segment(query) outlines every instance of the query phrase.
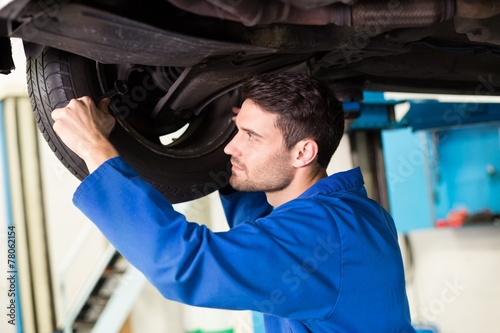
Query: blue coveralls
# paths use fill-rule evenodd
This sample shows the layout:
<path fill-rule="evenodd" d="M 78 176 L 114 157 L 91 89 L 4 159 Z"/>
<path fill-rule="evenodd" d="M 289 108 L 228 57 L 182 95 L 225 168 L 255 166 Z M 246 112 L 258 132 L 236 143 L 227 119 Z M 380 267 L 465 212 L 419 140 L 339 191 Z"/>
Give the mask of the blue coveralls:
<path fill-rule="evenodd" d="M 367 197 L 359 168 L 335 174 L 318 182 L 297 198 L 271 210 L 261 193 L 235 193 L 222 197 L 230 225 L 235 225 L 227 232 L 212 232 L 204 226 L 186 221 L 186 217 L 175 211 L 167 200 L 126 164 L 122 158 L 118 157 L 106 162 L 84 180 L 73 197 L 75 205 L 89 217 L 122 255 L 141 271 L 166 298 L 193 305 L 238 310 L 251 310 L 263 312 L 266 332 L 273 333 L 285 332 L 400 333 L 413 333 L 406 294 L 402 261 L 393 220 L 381 206 Z"/>

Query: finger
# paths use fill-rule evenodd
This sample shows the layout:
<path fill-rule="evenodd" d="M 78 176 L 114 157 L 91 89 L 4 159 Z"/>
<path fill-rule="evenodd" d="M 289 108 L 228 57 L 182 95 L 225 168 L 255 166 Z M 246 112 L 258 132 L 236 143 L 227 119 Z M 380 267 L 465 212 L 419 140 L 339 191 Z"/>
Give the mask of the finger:
<path fill-rule="evenodd" d="M 91 100 L 90 96 L 83 96 L 79 98 L 78 97 L 78 101 L 79 101 L 87 105 L 90 105 L 94 103 L 92 99 Z"/>
<path fill-rule="evenodd" d="M 236 119 L 237 114 L 240 112 L 241 108 L 239 107 L 232 107 L 232 112 L 236 115 L 234 116 L 230 119 L 234 122 Z"/>
<path fill-rule="evenodd" d="M 55 109 L 51 112 L 51 116 L 54 121 L 56 121 L 64 117 L 64 115 L 67 111 L 68 109 L 66 106 L 65 108 L 61 108 Z"/>
<path fill-rule="evenodd" d="M 99 109 L 104 112 L 107 113 L 109 113 L 108 107 L 110 102 L 110 99 L 108 98 L 103 98 L 103 99 L 99 101 L 98 108 Z"/>
<path fill-rule="evenodd" d="M 70 100 L 66 106 L 66 108 L 76 107 L 74 106 L 81 104 L 80 98 L 74 98 Z"/>

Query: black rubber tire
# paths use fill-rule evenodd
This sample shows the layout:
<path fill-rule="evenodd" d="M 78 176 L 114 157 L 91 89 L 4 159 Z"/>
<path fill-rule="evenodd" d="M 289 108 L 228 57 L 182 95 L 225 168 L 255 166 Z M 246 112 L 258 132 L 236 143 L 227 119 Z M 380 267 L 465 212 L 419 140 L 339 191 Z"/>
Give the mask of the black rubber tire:
<path fill-rule="evenodd" d="M 63 144 L 52 128 L 53 121 L 50 113 L 56 108 L 65 106 L 71 99 L 87 95 L 94 98 L 101 94 L 96 68 L 96 62 L 79 56 L 54 49 L 46 48 L 37 58 L 27 60 L 27 77 L 28 89 L 36 122 L 45 139 L 58 158 L 80 181 L 88 175 L 88 171 L 83 161 Z M 134 134 L 124 128 L 117 121 L 117 125 L 109 138 L 121 155 L 132 167 L 156 188 L 172 203 L 177 203 L 187 201 L 204 196 L 226 185 L 230 171 L 229 157 L 222 152 L 225 144 L 231 139 L 231 135 L 225 135 L 224 142 L 220 142 L 215 146 L 210 146 L 206 153 L 190 157 L 185 155 L 175 156 L 159 153 L 147 148 L 142 145 Z M 200 126 L 202 132 L 225 129 L 231 126 L 230 133 L 234 132 L 234 126 L 227 119 L 222 120 L 212 119 Z M 208 145 L 204 142 L 203 147 Z"/>

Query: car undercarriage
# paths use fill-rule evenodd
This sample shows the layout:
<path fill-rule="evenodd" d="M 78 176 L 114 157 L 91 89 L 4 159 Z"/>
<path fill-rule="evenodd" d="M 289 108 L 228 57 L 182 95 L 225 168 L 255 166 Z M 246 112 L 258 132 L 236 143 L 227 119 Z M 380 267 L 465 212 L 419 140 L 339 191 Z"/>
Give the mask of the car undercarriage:
<path fill-rule="evenodd" d="M 88 173 L 83 162 L 60 141 L 52 129 L 51 110 L 66 104 L 72 98 L 87 95 L 96 98 L 111 88 L 117 80 L 127 82 L 128 92 L 113 99 L 111 110 L 119 122 L 110 139 L 123 157 L 172 202 L 181 202 L 203 196 L 225 185 L 228 177 L 228 159 L 222 150 L 234 133 L 231 108 L 241 102 L 239 87 L 244 78 L 255 73 L 286 71 L 305 72 L 328 82 L 341 101 L 362 100 L 363 91 L 396 91 L 486 95 L 500 95 L 500 19 L 500 4 L 494 1 L 466 0 L 428 0 L 422 1 L 398 0 L 329 0 L 285 0 L 281 1 L 221 0 L 154 0 L 146 3 L 115 0 L 103 1 L 39 1 L 13 0 L 0 7 L 0 46 L 2 50 L 0 69 L 6 75 L 14 66 L 10 54 L 10 38 L 22 38 L 27 59 L 28 87 L 36 120 L 47 141 L 64 165 L 82 180 Z"/>

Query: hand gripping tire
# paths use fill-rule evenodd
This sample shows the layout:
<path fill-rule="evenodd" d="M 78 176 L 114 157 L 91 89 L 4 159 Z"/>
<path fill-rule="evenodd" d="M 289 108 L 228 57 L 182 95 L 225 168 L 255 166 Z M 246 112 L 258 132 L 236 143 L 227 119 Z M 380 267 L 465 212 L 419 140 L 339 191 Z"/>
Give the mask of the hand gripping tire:
<path fill-rule="evenodd" d="M 212 103 L 195 119 L 190 123 L 188 128 L 173 146 L 165 146 L 149 138 L 147 133 L 134 130 L 125 117 L 117 118 L 117 124 L 111 135 L 110 140 L 125 160 L 172 203 L 177 203 L 187 201 L 204 196 L 226 185 L 230 174 L 229 157 L 222 151 L 234 133 L 234 125 L 231 121 L 231 107 L 236 100 L 234 92 L 229 92 Z M 81 180 L 89 174 L 83 161 L 64 145 L 53 130 L 51 112 L 56 108 L 65 106 L 71 99 L 87 95 L 96 98 L 105 90 L 103 83 L 105 79 L 98 69 L 102 65 L 83 57 L 55 49 L 46 48 L 37 58 L 27 60 L 27 80 L 29 94 L 36 122 L 45 139 L 58 158 L 71 173 Z M 110 109 L 116 115 L 120 114 L 111 104 Z M 131 113 L 138 111 L 132 108 Z"/>

